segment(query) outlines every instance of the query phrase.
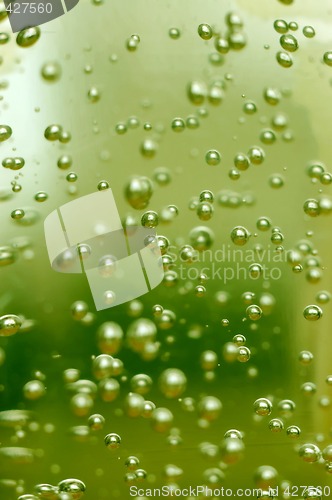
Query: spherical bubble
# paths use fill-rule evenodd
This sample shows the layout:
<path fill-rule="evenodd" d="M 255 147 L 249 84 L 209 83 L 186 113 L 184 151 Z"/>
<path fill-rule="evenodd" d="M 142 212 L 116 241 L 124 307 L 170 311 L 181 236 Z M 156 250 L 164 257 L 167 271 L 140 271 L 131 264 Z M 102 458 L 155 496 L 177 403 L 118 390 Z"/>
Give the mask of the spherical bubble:
<path fill-rule="evenodd" d="M 196 105 L 200 105 L 204 102 L 207 92 L 206 84 L 202 82 L 198 81 L 193 81 L 188 84 L 187 90 L 187 94 L 189 99 L 192 103 Z"/>
<path fill-rule="evenodd" d="M 243 108 L 244 113 L 248 114 L 249 115 L 255 114 L 257 111 L 257 106 L 255 102 L 251 101 L 248 101 L 244 103 Z"/>
<path fill-rule="evenodd" d="M 59 138 L 60 143 L 65 143 L 63 144 L 70 142 L 71 138 L 71 133 L 67 131 L 61 131 Z"/>
<path fill-rule="evenodd" d="M 242 440 L 237 437 L 228 437 L 223 440 L 220 446 L 220 451 L 223 462 L 227 464 L 234 464 L 240 461 L 243 457 L 245 448 Z"/>
<path fill-rule="evenodd" d="M 120 391 L 120 385 L 118 381 L 116 379 L 112 378 L 106 378 L 101 380 L 99 384 L 99 392 L 100 390 L 101 399 L 106 402 L 111 402 L 115 400 L 118 396 Z"/>
<path fill-rule="evenodd" d="M 223 87 L 218 83 L 215 84 L 211 86 L 208 92 L 208 100 L 211 104 L 216 106 L 220 104 L 222 101 L 224 97 Z M 217 55 L 221 57 L 219 54 Z"/>
<path fill-rule="evenodd" d="M 282 175 L 278 174 L 273 174 L 273 175 L 269 177 L 269 184 L 271 188 L 276 189 L 283 187 L 284 183 L 284 179 Z"/>
<path fill-rule="evenodd" d="M 208 421 L 212 421 L 217 420 L 220 415 L 222 408 L 222 403 L 217 397 L 213 396 L 206 396 L 201 398 L 197 406 L 198 413 L 201 418 Z"/>
<path fill-rule="evenodd" d="M 206 201 L 205 202 L 201 202 L 198 204 L 196 212 L 200 220 L 205 221 L 210 220 L 213 215 L 214 211 L 212 204 Z"/>
<path fill-rule="evenodd" d="M 48 500 L 48 499 L 52 500 L 56 500 L 57 492 L 58 488 L 49 484 L 37 484 L 34 489 L 38 497 L 44 500 Z"/>
<path fill-rule="evenodd" d="M 217 165 L 219 164 L 221 160 L 221 156 L 218 150 L 208 150 L 205 156 L 205 160 L 208 165 L 213 166 Z"/>
<path fill-rule="evenodd" d="M 239 348 L 238 346 L 238 351 L 237 360 L 240 362 L 244 363 L 249 361 L 250 360 L 251 352 L 249 348 L 245 346 L 240 346 Z"/>
<path fill-rule="evenodd" d="M 189 236 L 190 243 L 195 250 L 201 251 L 206 250 L 211 247 L 214 241 L 215 237 L 213 231 L 209 228 L 205 226 L 199 226 L 194 228 L 190 231 Z"/>
<path fill-rule="evenodd" d="M 35 194 L 34 199 L 38 202 L 45 202 L 48 198 L 48 194 L 46 192 L 40 191 Z"/>
<path fill-rule="evenodd" d="M 0 125 L 0 142 L 2 142 L 10 138 L 12 134 L 12 128 L 7 125 Z"/>
<path fill-rule="evenodd" d="M 256 263 L 250 265 L 248 271 L 249 271 L 249 275 L 251 279 L 258 279 L 261 275 L 262 271 L 262 267 L 260 264 Z"/>
<path fill-rule="evenodd" d="M 157 213 L 158 212 L 152 211 L 151 210 L 144 213 L 141 218 L 141 225 L 144 227 L 153 228 L 157 226 L 159 222 L 159 217 Z"/>
<path fill-rule="evenodd" d="M 307 200 L 306 200 L 303 206 L 304 212 L 308 215 L 312 217 L 317 217 L 320 213 L 320 206 L 318 201 L 314 199 L 309 199 Z"/>
<path fill-rule="evenodd" d="M 321 457 L 321 452 L 318 446 L 314 445 L 316 444 L 306 443 L 308 444 L 305 444 L 300 447 L 298 452 L 301 459 L 302 458 L 305 462 L 312 463 L 317 462 Z"/>
<path fill-rule="evenodd" d="M 248 157 L 242 153 L 237 153 L 235 157 L 234 158 L 234 164 L 235 168 L 241 171 L 244 171 L 248 169 L 250 165 L 250 161 Z"/>
<path fill-rule="evenodd" d="M 26 48 L 31 46 L 37 42 L 40 36 L 41 32 L 39 26 L 34 26 L 36 27 L 31 27 L 21 30 L 18 34 L 16 40 L 16 42 L 19 47 Z"/>
<path fill-rule="evenodd" d="M 132 207 L 138 210 L 144 209 L 148 204 L 153 193 L 153 187 L 151 181 L 146 177 L 133 177 L 126 186 L 125 191 L 125 195 L 128 202 Z"/>
<path fill-rule="evenodd" d="M 279 412 L 282 416 L 287 418 L 292 416 L 296 408 L 296 407 L 295 403 L 291 400 L 284 399 L 286 400 L 281 400 L 278 404 L 278 410 Z"/>
<path fill-rule="evenodd" d="M 153 410 L 151 419 L 153 428 L 155 431 L 163 433 L 163 432 L 167 432 L 171 426 L 174 418 L 172 413 L 169 409 L 162 407 L 160 407 Z"/>
<path fill-rule="evenodd" d="M 263 96 L 266 102 L 271 105 L 276 105 L 280 102 L 281 96 L 281 94 L 279 90 L 275 88 L 269 87 L 264 90 Z"/>
<path fill-rule="evenodd" d="M 69 172 L 71 173 L 67 174 L 66 179 L 68 182 L 76 182 L 78 178 L 77 174 L 73 172 Z"/>
<path fill-rule="evenodd" d="M 62 127 L 61 126 L 56 124 L 52 124 L 45 129 L 44 133 L 44 137 L 48 140 L 50 141 L 54 141 L 59 140 L 62 131 Z"/>
<path fill-rule="evenodd" d="M 278 480 L 278 472 L 273 466 L 264 465 L 257 468 L 254 474 L 254 479 L 256 487 L 264 489 L 267 489 L 276 487 Z"/>
<path fill-rule="evenodd" d="M 65 383 L 71 383 L 75 382 L 79 379 L 80 375 L 80 371 L 74 368 L 70 368 L 65 370 L 64 369 L 63 376 Z"/>
<path fill-rule="evenodd" d="M 138 467 L 140 463 L 139 459 L 135 456 L 129 456 L 125 461 L 125 465 L 128 470 L 131 471 L 135 471 Z"/>
<path fill-rule="evenodd" d="M 107 354 L 102 354 L 98 356 L 93 360 L 92 369 L 94 376 L 97 380 L 101 380 L 101 379 L 109 377 L 112 373 L 113 369 L 113 357 Z"/>
<path fill-rule="evenodd" d="M 78 393 L 73 396 L 71 400 L 71 407 L 74 414 L 79 417 L 87 416 L 90 412 L 92 408 L 94 403 L 92 397 L 88 394 L 82 393 Z"/>
<path fill-rule="evenodd" d="M 134 37 L 132 36 L 126 40 L 126 47 L 129 52 L 133 52 L 137 50 L 139 44 L 139 40 L 138 40 Z"/>
<path fill-rule="evenodd" d="M 78 500 L 83 497 L 85 490 L 86 492 L 86 487 L 84 483 L 81 481 L 77 479 L 66 479 L 58 483 L 58 488 L 60 492 L 65 492 L 70 494 L 70 498 L 74 500 Z"/>
<path fill-rule="evenodd" d="M 247 42 L 247 38 L 245 34 L 245 33 L 238 31 L 231 31 L 228 36 L 228 41 L 231 49 L 234 50 L 241 50 L 246 46 Z"/>
<path fill-rule="evenodd" d="M 177 398 L 182 395 L 186 388 L 187 383 L 187 379 L 185 375 L 181 370 L 175 368 L 171 368 L 162 372 L 162 373 L 159 379 L 159 387 L 164 396 L 168 398 L 173 398 L 171 399 Z"/>
<path fill-rule="evenodd" d="M 237 345 L 239 347 L 244 345 L 246 341 L 246 339 L 244 335 L 240 334 L 236 334 L 233 338 L 233 343 Z"/>
<path fill-rule="evenodd" d="M 171 127 L 174 132 L 182 132 L 185 128 L 185 123 L 183 119 L 181 118 L 175 118 L 172 120 Z"/>
<path fill-rule="evenodd" d="M 84 317 L 88 312 L 88 305 L 83 301 L 76 301 L 72 304 L 71 309 L 71 313 L 74 319 L 78 321 L 84 318 Z"/>
<path fill-rule="evenodd" d="M 195 293 L 196 297 L 204 297 L 206 293 L 206 289 L 203 285 L 199 285 L 195 287 Z"/>
<path fill-rule="evenodd" d="M 141 318 L 130 324 L 127 333 L 127 339 L 131 349 L 137 352 L 141 352 L 143 349 L 145 344 L 149 342 L 153 342 L 155 338 L 157 331 L 156 325 L 150 320 L 145 318 Z"/>
<path fill-rule="evenodd" d="M 210 350 L 206 350 L 201 353 L 200 358 L 200 366 L 201 366 L 203 370 L 213 370 L 217 367 L 218 361 L 218 357 L 216 353 L 214 351 Z"/>
<path fill-rule="evenodd" d="M 327 172 L 325 172 L 321 174 L 320 178 L 320 182 L 324 185 L 328 185 L 332 184 L 332 174 Z"/>
<path fill-rule="evenodd" d="M 304 26 L 303 29 L 303 33 L 306 38 L 312 38 L 316 35 L 315 30 L 312 26 Z"/>
<path fill-rule="evenodd" d="M 41 69 L 41 74 L 44 80 L 48 81 L 49 82 L 54 82 L 60 79 L 61 75 L 61 67 L 59 63 L 55 61 L 51 61 L 44 64 Z"/>
<path fill-rule="evenodd" d="M 148 158 L 152 158 L 156 155 L 158 147 L 157 143 L 154 140 L 150 139 L 146 139 L 141 143 L 140 150 L 140 151 L 143 157 Z"/>
<path fill-rule="evenodd" d="M 121 438 L 118 434 L 114 433 L 110 433 L 105 436 L 104 441 L 105 444 L 108 449 L 114 450 L 119 448 L 121 444 Z"/>
<path fill-rule="evenodd" d="M 286 33 L 287 33 L 288 29 L 288 25 L 287 22 L 281 19 L 278 19 L 274 21 L 274 27 L 275 31 L 276 31 L 281 34 Z"/>
<path fill-rule="evenodd" d="M 19 330 L 22 325 L 22 323 L 21 319 L 17 316 L 13 314 L 9 314 L 0 317 L 0 336 L 10 336 L 16 334 Z"/>
<path fill-rule="evenodd" d="M 280 38 L 280 44 L 283 49 L 289 52 L 295 52 L 298 48 L 299 47 L 297 39 L 292 35 L 290 34 L 283 34 Z"/>
<path fill-rule="evenodd" d="M 319 306 L 315 305 L 310 305 L 306 306 L 303 312 L 304 318 L 309 321 L 316 321 L 320 319 L 322 317 L 323 313 L 322 309 Z"/>
<path fill-rule="evenodd" d="M 246 310 L 246 314 L 249 319 L 253 321 L 255 321 L 259 320 L 262 316 L 262 309 L 257 305 L 251 304 L 253 305 L 249 305 Z"/>
<path fill-rule="evenodd" d="M 24 158 L 20 157 L 6 157 L 2 162 L 2 166 L 3 164 L 4 168 L 8 168 L 15 171 L 18 170 L 19 170 L 24 167 L 25 163 L 25 162 Z"/>
<path fill-rule="evenodd" d="M 270 400 L 266 398 L 258 398 L 254 403 L 254 410 L 257 415 L 263 416 L 270 415 L 272 411 L 272 404 Z"/>
<path fill-rule="evenodd" d="M 171 181 L 171 173 L 169 169 L 165 167 L 159 167 L 154 170 L 153 175 L 154 180 L 156 181 L 159 186 L 164 186 L 168 185 Z"/>
<path fill-rule="evenodd" d="M 301 431 L 299 427 L 295 425 L 290 425 L 292 426 L 287 427 L 286 432 L 287 436 L 291 438 L 297 438 L 300 436 L 301 432 Z"/>
<path fill-rule="evenodd" d="M 332 51 L 328 51 L 324 53 L 323 58 L 324 63 L 329 66 L 332 66 Z"/>
<path fill-rule="evenodd" d="M 302 384 L 300 388 L 303 393 L 307 396 L 311 396 L 315 394 L 317 392 L 317 388 L 315 384 L 311 382 L 304 382 L 306 383 Z"/>
<path fill-rule="evenodd" d="M 248 152 L 248 156 L 251 163 L 254 164 L 258 165 L 262 164 L 265 158 L 265 154 L 262 148 L 261 148 L 257 146 L 254 146 L 250 148 Z"/>
<path fill-rule="evenodd" d="M 147 394 L 150 390 L 152 386 L 153 381 L 152 380 L 148 375 L 144 374 L 138 374 L 134 376 L 131 379 L 130 383 L 132 391 L 138 394 L 144 395 Z"/>
<path fill-rule="evenodd" d="M 149 401 L 144 401 L 142 412 L 141 416 L 148 419 L 152 417 L 153 411 L 155 410 L 156 406 L 153 402 Z"/>
<path fill-rule="evenodd" d="M 290 68 L 293 64 L 293 60 L 290 54 L 286 52 L 282 51 L 278 51 L 276 55 L 276 59 L 280 66 L 284 67 L 285 68 Z"/>
<path fill-rule="evenodd" d="M 200 124 L 199 120 L 196 116 L 192 115 L 189 115 L 186 119 L 186 127 L 189 129 L 193 130 L 198 128 Z"/>
<path fill-rule="evenodd" d="M 156 318 L 156 322 L 159 329 L 163 330 L 167 330 L 173 327 L 176 321 L 176 316 L 174 312 L 170 310 L 164 309 L 161 315 L 157 317 Z"/>
<path fill-rule="evenodd" d="M 234 244 L 241 246 L 245 245 L 249 240 L 250 234 L 246 228 L 242 226 L 237 226 L 232 229 L 231 234 L 231 238 Z"/>
<path fill-rule="evenodd" d="M 181 34 L 180 30 L 178 28 L 172 27 L 174 28 L 170 28 L 168 32 L 170 38 L 175 40 L 179 38 Z"/>
<path fill-rule="evenodd" d="M 314 358 L 313 354 L 309 351 L 304 351 L 306 350 L 299 352 L 299 356 L 298 358 L 301 364 L 306 365 L 310 364 L 313 360 Z"/>
<path fill-rule="evenodd" d="M 127 416 L 133 418 L 141 417 L 144 406 L 144 398 L 142 395 L 135 393 L 131 392 L 127 394 L 127 395 L 124 402 L 124 408 Z"/>
<path fill-rule="evenodd" d="M 226 342 L 223 347 L 222 353 L 225 361 L 230 363 L 235 361 L 237 360 L 238 352 L 238 346 L 232 342 Z M 222 325 L 224 326 L 228 326 L 229 322 L 228 321 L 227 325 Z"/>
<path fill-rule="evenodd" d="M 270 219 L 267 217 L 261 217 L 257 219 L 256 225 L 257 229 L 261 231 L 268 231 L 271 227 L 272 223 Z"/>
<path fill-rule="evenodd" d="M 45 385 L 39 380 L 31 380 L 24 385 L 23 390 L 24 397 L 29 400 L 36 400 L 40 398 L 45 395 L 45 390 L 46 392 Z"/>
<path fill-rule="evenodd" d="M 210 25 L 209 25 L 205 23 L 204 24 L 200 24 L 198 27 L 198 33 L 200 37 L 204 40 L 209 40 L 211 39 L 213 35 L 213 31 Z"/>
<path fill-rule="evenodd" d="M 273 419 L 269 422 L 269 428 L 272 432 L 277 433 L 281 432 L 284 429 L 284 425 L 282 420 L 277 418 Z"/>
<path fill-rule="evenodd" d="M 106 354 L 114 354 L 118 352 L 121 347 L 123 336 L 123 331 L 121 327 L 118 323 L 112 322 L 105 322 L 98 328 L 97 333 L 97 338 L 98 346 L 101 351 Z"/>

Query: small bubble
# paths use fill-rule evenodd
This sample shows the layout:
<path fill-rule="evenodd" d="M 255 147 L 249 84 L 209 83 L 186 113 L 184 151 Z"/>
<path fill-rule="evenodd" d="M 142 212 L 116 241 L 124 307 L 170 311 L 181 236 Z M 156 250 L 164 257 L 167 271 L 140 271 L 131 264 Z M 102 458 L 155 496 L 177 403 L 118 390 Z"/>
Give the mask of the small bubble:
<path fill-rule="evenodd" d="M 47 140 L 52 141 L 60 140 L 59 139 L 62 132 L 62 128 L 61 126 L 56 124 L 52 124 L 46 128 L 44 132 L 44 136 Z"/>
<path fill-rule="evenodd" d="M 281 34 L 287 33 L 288 29 L 288 25 L 287 22 L 281 19 L 278 19 L 274 21 L 274 26 L 273 24 L 275 31 L 276 31 Z"/>
<path fill-rule="evenodd" d="M 6 125 L 0 125 L 0 142 L 2 142 L 10 138 L 12 134 L 12 130 L 10 126 Z"/>
<path fill-rule="evenodd" d="M 315 34 L 315 29 L 311 26 L 308 25 L 303 27 L 303 33 L 306 38 L 312 38 L 314 37 L 316 33 Z"/>
<path fill-rule="evenodd" d="M 264 416 L 270 415 L 272 411 L 272 404 L 270 400 L 265 398 L 258 398 L 254 403 L 254 410 L 257 415 Z"/>
<path fill-rule="evenodd" d="M 23 218 L 25 214 L 24 210 L 22 209 L 15 209 L 15 210 L 11 212 L 11 218 L 15 220 L 18 220 Z"/>
<path fill-rule="evenodd" d="M 45 192 L 41 191 L 37 193 L 36 193 L 34 197 L 34 199 L 38 202 L 45 202 L 48 198 L 48 194 Z"/>
<path fill-rule="evenodd" d="M 208 150 L 205 156 L 205 160 L 208 165 L 213 166 L 217 165 L 219 164 L 221 160 L 221 156 L 218 150 Z"/>
<path fill-rule="evenodd" d="M 282 420 L 277 418 L 276 419 L 272 419 L 269 423 L 269 428 L 272 432 L 277 433 L 281 432 L 284 428 L 284 424 Z"/>
<path fill-rule="evenodd" d="M 31 27 L 24 29 L 18 33 L 16 40 L 17 45 L 23 48 L 26 48 L 31 46 L 37 42 L 40 36 L 41 32 L 39 26 L 34 26 L 36 27 Z"/>
<path fill-rule="evenodd" d="M 72 165 L 72 158 L 68 155 L 63 155 L 58 159 L 57 164 L 58 168 L 62 170 L 65 170 L 71 167 Z"/>
<path fill-rule="evenodd" d="M 109 433 L 111 434 L 107 434 L 104 439 L 104 442 L 107 448 L 112 449 L 114 450 L 119 448 L 121 443 L 121 438 L 118 434 L 114 433 Z"/>
<path fill-rule="evenodd" d="M 168 32 L 170 38 L 175 40 L 179 38 L 180 38 L 181 34 L 180 30 L 177 28 L 172 27 L 174 28 L 170 28 Z"/>
<path fill-rule="evenodd" d="M 246 101 L 248 102 L 244 103 L 243 108 L 244 113 L 248 114 L 249 115 L 255 114 L 257 112 L 257 108 L 256 103 L 255 103 L 252 101 Z"/>
<path fill-rule="evenodd" d="M 292 426 L 287 427 L 286 432 L 287 436 L 291 438 L 296 438 L 300 437 L 301 431 L 301 430 L 298 426 L 294 425 L 290 425 Z"/>
<path fill-rule="evenodd" d="M 300 447 L 298 452 L 301 459 L 302 458 L 305 462 L 314 463 L 312 462 L 317 462 L 321 457 L 321 452 L 319 448 L 314 444 L 309 443 L 311 444 L 305 444 Z"/>
<path fill-rule="evenodd" d="M 280 66 L 284 67 L 285 68 L 290 68 L 293 64 L 293 60 L 290 54 L 286 52 L 282 51 L 278 51 L 276 55 L 276 59 Z"/>
<path fill-rule="evenodd" d="M 54 82 L 59 80 L 61 76 L 61 67 L 59 63 L 54 61 L 50 62 L 48 62 L 43 65 L 41 69 L 41 74 L 44 80 L 48 81 L 49 82 Z"/>
<path fill-rule="evenodd" d="M 99 101 L 101 97 L 100 91 L 99 90 L 96 86 L 92 86 L 89 90 L 87 95 L 89 100 L 91 103 L 95 103 Z"/>
<path fill-rule="evenodd" d="M 245 245 L 249 240 L 250 234 L 246 228 L 242 226 L 235 226 L 231 232 L 231 238 L 234 244 L 241 246 Z"/>
<path fill-rule="evenodd" d="M 253 321 L 256 321 L 260 319 L 262 315 L 262 309 L 257 305 L 256 305 L 252 304 L 254 305 L 249 305 L 246 310 L 246 314 L 249 319 Z"/>
<path fill-rule="evenodd" d="M 281 94 L 279 90 L 271 87 L 264 89 L 264 93 L 263 95 L 266 102 L 271 105 L 276 105 L 280 102 L 281 96 Z"/>
<path fill-rule="evenodd" d="M 323 313 L 322 309 L 319 306 L 315 305 L 309 305 L 304 309 L 303 314 L 306 320 L 311 321 L 316 321 L 320 319 L 322 317 Z"/>
<path fill-rule="evenodd" d="M 185 123 L 183 119 L 181 118 L 174 118 L 172 121 L 171 127 L 174 132 L 182 132 L 185 128 Z"/>
<path fill-rule="evenodd" d="M 200 24 L 198 27 L 198 33 L 200 37 L 204 40 L 209 40 L 211 39 L 213 35 L 213 31 L 210 25 L 208 24 Z"/>
<path fill-rule="evenodd" d="M 289 52 L 295 52 L 298 48 L 299 47 L 297 39 L 292 35 L 290 34 L 287 35 L 285 34 L 280 37 L 280 44 L 283 49 Z"/>
<path fill-rule="evenodd" d="M 99 182 L 97 186 L 98 191 L 101 191 L 109 189 L 110 186 L 108 182 L 109 181 L 103 180 Z"/>

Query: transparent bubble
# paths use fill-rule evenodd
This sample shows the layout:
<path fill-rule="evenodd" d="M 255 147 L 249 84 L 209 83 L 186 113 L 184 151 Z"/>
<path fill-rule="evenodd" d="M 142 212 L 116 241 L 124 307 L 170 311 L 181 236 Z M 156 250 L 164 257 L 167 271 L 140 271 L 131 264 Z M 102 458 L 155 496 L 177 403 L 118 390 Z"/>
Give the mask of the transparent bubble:
<path fill-rule="evenodd" d="M 305 444 L 300 447 L 298 452 L 300 457 L 301 458 L 306 462 L 310 463 L 317 462 L 321 457 L 321 452 L 319 448 L 319 447 L 314 444 L 308 443 L 309 444 Z"/>
<path fill-rule="evenodd" d="M 22 325 L 22 320 L 17 316 L 13 314 L 9 314 L 0 317 L 0 336 L 5 336 L 5 337 L 13 335 L 17 333 Z"/>
<path fill-rule="evenodd" d="M 140 40 L 135 37 L 136 36 L 132 36 L 126 40 L 126 47 L 129 52 L 134 52 L 137 50 L 139 43 Z"/>
<path fill-rule="evenodd" d="M 221 160 L 221 156 L 218 150 L 208 150 L 205 156 L 206 163 L 209 165 L 214 166 L 219 164 Z"/>
<path fill-rule="evenodd" d="M 323 58 L 324 63 L 329 66 L 332 66 L 332 51 L 328 51 L 324 53 Z"/>
<path fill-rule="evenodd" d="M 133 177 L 125 187 L 125 195 L 128 202 L 132 207 L 138 210 L 144 209 L 148 204 L 153 193 L 153 187 L 151 181 L 146 177 Z"/>
<path fill-rule="evenodd" d="M 272 404 L 270 400 L 265 398 L 258 398 L 254 403 L 253 407 L 256 414 L 262 416 L 266 416 L 271 414 L 272 410 Z"/>
<path fill-rule="evenodd" d="M 320 213 L 321 211 L 320 206 L 318 200 L 313 199 L 310 199 L 306 200 L 303 206 L 304 212 L 308 215 L 312 217 L 317 217 Z"/>
<path fill-rule="evenodd" d="M 286 52 L 282 51 L 278 51 L 276 55 L 276 59 L 280 66 L 284 67 L 285 68 L 290 68 L 293 64 L 293 60 L 290 54 Z"/>
<path fill-rule="evenodd" d="M 75 479 L 66 479 L 58 483 L 58 488 L 60 492 L 64 492 L 69 493 L 71 498 L 74 500 L 79 500 L 84 494 L 86 490 L 86 486 L 85 485 L 81 480 Z"/>
<path fill-rule="evenodd" d="M 12 134 L 12 130 L 10 126 L 6 125 L 0 125 L 0 142 L 2 142 L 10 138 Z"/>
<path fill-rule="evenodd" d="M 171 181 L 171 173 L 169 169 L 165 167 L 159 167 L 154 170 L 153 175 L 154 180 L 156 181 L 159 186 L 164 186 L 168 185 Z"/>
<path fill-rule="evenodd" d="M 296 408 L 296 407 L 295 403 L 291 400 L 284 399 L 286 400 L 281 400 L 278 404 L 278 410 L 281 415 L 286 418 L 288 418 L 292 416 Z"/>
<path fill-rule="evenodd" d="M 315 34 L 315 29 L 311 26 L 308 25 L 303 27 L 303 33 L 306 38 L 312 38 L 314 37 L 316 33 Z"/>
<path fill-rule="evenodd" d="M 144 397 L 141 395 L 136 393 L 130 392 L 126 397 L 124 402 L 124 406 L 127 416 L 131 417 L 132 418 L 136 418 L 141 416 L 144 408 Z"/>
<path fill-rule="evenodd" d="M 180 29 L 172 27 L 174 28 L 170 28 L 168 33 L 170 38 L 173 39 L 178 39 L 181 35 Z"/>
<path fill-rule="evenodd" d="M 172 412 L 167 408 L 160 407 L 153 410 L 151 419 L 153 428 L 155 431 L 163 433 L 168 431 L 172 424 L 174 418 Z"/>
<path fill-rule="evenodd" d="M 267 231 L 271 228 L 272 224 L 271 220 L 267 217 L 261 217 L 257 220 L 256 225 L 257 229 L 258 229 L 261 231 Z"/>
<path fill-rule="evenodd" d="M 200 37 L 204 40 L 209 40 L 211 39 L 213 35 L 213 31 L 210 25 L 206 24 L 200 24 L 198 27 L 198 33 Z"/>
<path fill-rule="evenodd" d="M 269 423 L 269 428 L 272 432 L 277 433 L 281 432 L 284 428 L 284 424 L 282 420 L 281 419 L 275 418 L 276 419 L 272 419 Z"/>
<path fill-rule="evenodd" d="M 269 184 L 271 188 L 276 189 L 283 187 L 285 181 L 284 180 L 283 176 L 279 174 L 273 174 L 273 175 L 269 177 Z"/>
<path fill-rule="evenodd" d="M 145 139 L 142 143 L 140 149 L 141 153 L 144 158 L 154 158 L 157 152 L 158 146 L 156 142 L 151 139 Z"/>
<path fill-rule="evenodd" d="M 144 349 L 144 345 L 149 342 L 153 342 L 155 338 L 157 331 L 156 325 L 150 320 L 145 318 L 141 318 L 130 324 L 127 333 L 127 340 L 131 348 L 136 352 L 140 352 Z"/>
<path fill-rule="evenodd" d="M 298 358 L 301 364 L 306 365 L 310 364 L 313 360 L 314 358 L 313 354 L 309 351 L 304 351 L 306 350 L 299 352 L 299 356 Z"/>
<path fill-rule="evenodd" d="M 234 244 L 241 246 L 245 245 L 249 240 L 250 234 L 246 228 L 242 226 L 237 226 L 232 229 L 231 234 L 231 238 Z"/>
<path fill-rule="evenodd" d="M 291 438 L 296 438 L 300 437 L 301 431 L 301 430 L 298 426 L 294 425 L 290 425 L 292 426 L 287 427 L 286 432 L 287 436 Z"/>
<path fill-rule="evenodd" d="M 67 173 L 66 180 L 69 182 L 76 182 L 78 178 L 78 175 L 76 173 L 72 172 L 71 171 L 68 175 Z"/>
<path fill-rule="evenodd" d="M 322 309 L 319 306 L 315 305 L 309 305 L 307 306 L 306 306 L 303 312 L 303 314 L 306 320 L 311 321 L 316 321 L 320 319 L 322 317 L 323 313 Z"/>
<path fill-rule="evenodd" d="M 218 357 L 215 351 L 207 350 L 201 353 L 200 358 L 200 366 L 201 366 L 203 370 L 213 370 L 217 367 L 218 361 Z"/>
<path fill-rule="evenodd" d="M 62 73 L 61 67 L 59 63 L 55 61 L 49 61 L 51 62 L 47 62 L 42 66 L 41 70 L 41 74 L 44 80 L 48 81 L 49 82 L 54 82 L 59 80 L 61 76 L 61 71 Z"/>
<path fill-rule="evenodd" d="M 265 154 L 262 148 L 255 146 L 254 146 L 249 149 L 248 154 L 249 159 L 252 164 L 258 165 L 262 164 L 265 158 Z"/>
<path fill-rule="evenodd" d="M 278 480 L 278 471 L 274 467 L 266 465 L 262 465 L 264 466 L 259 466 L 256 470 L 254 474 L 254 479 L 256 487 L 264 489 L 272 488 L 276 487 Z"/>
<path fill-rule="evenodd" d="M 24 29 L 18 33 L 16 40 L 16 42 L 19 47 L 26 48 L 31 46 L 35 44 L 38 40 L 40 36 L 41 32 L 39 26 L 34 26 L 36 27 L 31 27 Z"/>
<path fill-rule="evenodd" d="M 249 361 L 250 359 L 251 353 L 249 348 L 245 346 L 240 346 L 239 348 L 238 346 L 238 351 L 237 360 L 240 362 L 244 363 Z"/>
<path fill-rule="evenodd" d="M 215 39 L 214 44 L 215 48 L 219 54 L 224 54 L 228 53 L 230 48 L 229 43 L 227 39 L 220 36 L 217 36 Z"/>
<path fill-rule="evenodd" d="M 185 128 L 185 121 L 181 118 L 175 118 L 172 120 L 171 127 L 174 132 L 182 132 Z"/>
<path fill-rule="evenodd" d="M 88 311 L 88 305 L 83 301 L 76 301 L 72 304 L 71 308 L 71 312 L 74 319 L 79 321 L 80 320 L 84 318 Z"/>
<path fill-rule="evenodd" d="M 189 234 L 189 238 L 191 246 L 196 250 L 201 251 L 206 250 L 211 247 L 214 242 L 215 237 L 213 231 L 209 228 L 205 226 L 199 226 L 192 229 Z"/>
<path fill-rule="evenodd" d="M 281 94 L 279 90 L 275 88 L 269 87 L 264 90 L 263 96 L 266 102 L 271 105 L 276 105 L 280 102 L 281 96 Z"/>
<path fill-rule="evenodd" d="M 45 392 L 45 385 L 39 380 L 31 380 L 24 385 L 23 390 L 24 397 L 29 400 L 36 400 L 44 396 Z"/>
<path fill-rule="evenodd" d="M 205 202 L 201 202 L 198 204 L 196 212 L 200 220 L 205 221 L 210 220 L 213 215 L 214 211 L 212 204 L 206 201 Z"/>
<path fill-rule="evenodd" d="M 130 382 L 131 387 L 132 391 L 138 394 L 144 395 L 148 393 L 149 392 L 151 388 L 153 383 L 152 378 L 145 374 L 136 374 L 138 375 L 133 376 Z"/>
<path fill-rule="evenodd" d="M 234 164 L 235 168 L 241 171 L 244 171 L 248 169 L 250 165 L 250 161 L 248 157 L 242 153 L 238 153 L 234 158 Z"/>
<path fill-rule="evenodd" d="M 299 47 L 297 39 L 292 35 L 290 34 L 283 34 L 280 38 L 280 44 L 283 49 L 289 52 L 295 52 Z"/>
<path fill-rule="evenodd" d="M 327 172 L 325 172 L 321 174 L 320 178 L 320 182 L 324 185 L 328 185 L 332 184 L 332 174 Z"/>
<path fill-rule="evenodd" d="M 247 38 L 245 34 L 245 33 L 238 31 L 231 31 L 228 36 L 228 41 L 231 49 L 234 50 L 241 50 L 246 46 L 247 42 Z"/>
<path fill-rule="evenodd" d="M 91 86 L 87 94 L 88 99 L 91 103 L 95 103 L 99 101 L 101 97 L 101 93 L 99 89 L 95 86 Z"/>
<path fill-rule="evenodd" d="M 111 434 L 107 434 L 104 439 L 104 442 L 107 448 L 114 450 L 119 448 L 121 444 L 121 438 L 118 434 L 114 433 L 109 433 Z"/>
<path fill-rule="evenodd" d="M 141 225 L 144 227 L 153 228 L 157 226 L 159 222 L 159 217 L 156 211 L 148 211 L 144 213 L 141 218 Z"/>
<path fill-rule="evenodd" d="M 214 396 L 206 396 L 201 398 L 197 406 L 198 413 L 201 418 L 208 421 L 213 421 L 217 419 L 220 415 L 222 408 L 222 404 L 220 400 Z"/>
<path fill-rule="evenodd" d="M 244 103 L 243 108 L 244 113 L 248 114 L 249 115 L 255 114 L 257 111 L 257 106 L 255 102 L 251 101 L 248 101 Z"/>
<path fill-rule="evenodd" d="M 186 390 L 187 379 L 185 375 L 181 370 L 175 368 L 171 368 L 164 371 L 161 375 L 159 379 L 159 387 L 162 393 L 168 398 L 177 398 Z"/>
<path fill-rule="evenodd" d="M 103 401 L 107 402 L 111 402 L 115 400 L 118 396 L 120 391 L 120 385 L 119 383 L 116 379 L 112 378 L 105 378 L 100 381 L 99 386 L 100 394 Z"/>
<path fill-rule="evenodd" d="M 304 395 L 308 396 L 312 396 L 317 392 L 317 388 L 315 384 L 312 382 L 304 382 L 306 383 L 302 384 L 300 388 Z"/>
<path fill-rule="evenodd" d="M 204 103 L 205 98 L 207 94 L 207 91 L 206 84 L 202 82 L 198 81 L 193 81 L 188 84 L 187 90 L 187 94 L 189 99 L 192 103 L 196 105 L 200 105 Z"/>
<path fill-rule="evenodd" d="M 227 464 L 235 464 L 240 461 L 243 457 L 245 448 L 243 441 L 237 437 L 233 438 L 234 437 L 228 437 L 222 441 L 220 445 L 220 451 L 223 462 Z"/>
<path fill-rule="evenodd" d="M 274 27 L 275 31 L 276 31 L 281 34 L 287 33 L 288 29 L 288 25 L 287 22 L 281 19 L 278 19 L 274 21 Z"/>

